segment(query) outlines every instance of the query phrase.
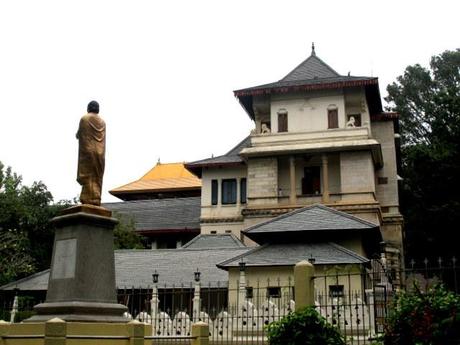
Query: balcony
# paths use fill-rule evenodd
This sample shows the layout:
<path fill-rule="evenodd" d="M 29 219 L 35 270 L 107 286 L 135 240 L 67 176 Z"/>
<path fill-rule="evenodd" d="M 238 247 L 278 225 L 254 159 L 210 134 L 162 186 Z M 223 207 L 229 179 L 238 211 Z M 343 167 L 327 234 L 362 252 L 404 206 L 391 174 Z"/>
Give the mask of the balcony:
<path fill-rule="evenodd" d="M 372 149 L 374 158 L 377 163 L 381 162 L 381 156 L 380 145 L 375 139 L 371 138 L 368 127 L 357 127 L 355 128 L 342 128 L 313 132 L 290 132 L 263 134 L 256 134 L 251 136 L 251 146 L 242 150 L 240 155 L 248 157 L 265 156 L 281 154 L 287 154 L 303 152 L 328 152 L 352 150 Z"/>

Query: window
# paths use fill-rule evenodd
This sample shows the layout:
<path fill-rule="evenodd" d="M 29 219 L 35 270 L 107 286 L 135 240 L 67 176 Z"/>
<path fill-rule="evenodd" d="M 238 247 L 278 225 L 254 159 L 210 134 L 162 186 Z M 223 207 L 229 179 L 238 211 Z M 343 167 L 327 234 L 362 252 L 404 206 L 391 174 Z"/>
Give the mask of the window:
<path fill-rule="evenodd" d="M 320 173 L 320 167 L 314 166 L 310 167 L 305 167 L 304 170 L 304 176 L 302 179 L 302 193 L 303 195 L 314 194 L 320 194 L 321 192 Z"/>
<path fill-rule="evenodd" d="M 211 234 L 217 234 L 217 231 L 215 230 L 210 231 Z"/>
<path fill-rule="evenodd" d="M 281 296 L 281 288 L 279 287 L 267 287 L 267 297 L 270 298 L 280 298 Z"/>
<path fill-rule="evenodd" d="M 350 114 L 348 115 L 347 116 L 347 127 L 361 127 L 361 114 Z"/>
<path fill-rule="evenodd" d="M 212 180 L 211 183 L 211 204 L 213 205 L 217 205 L 218 201 L 218 180 Z"/>
<path fill-rule="evenodd" d="M 245 290 L 245 295 L 246 299 L 252 299 L 253 297 L 253 287 L 246 287 Z"/>
<path fill-rule="evenodd" d="M 342 285 L 330 285 L 329 288 L 329 296 L 333 298 L 336 297 L 343 297 L 344 295 L 344 286 Z"/>
<path fill-rule="evenodd" d="M 225 230 L 225 233 L 227 233 L 231 234 L 233 232 L 230 230 Z"/>
<path fill-rule="evenodd" d="M 236 179 L 225 179 L 223 180 L 222 181 L 222 204 L 235 204 L 237 199 L 237 186 Z"/>
<path fill-rule="evenodd" d="M 241 204 L 245 204 L 246 203 L 247 195 L 247 180 L 246 178 L 242 178 L 240 181 L 240 202 Z"/>
<path fill-rule="evenodd" d="M 328 112 L 328 128 L 330 129 L 334 128 L 338 128 L 338 110 L 336 109 L 329 109 Z"/>
<path fill-rule="evenodd" d="M 378 184 L 388 184 L 388 178 L 386 177 L 378 177 Z"/>
<path fill-rule="evenodd" d="M 288 130 L 288 114 L 286 110 L 285 109 L 281 109 L 277 114 L 278 114 L 278 132 L 287 132 Z"/>

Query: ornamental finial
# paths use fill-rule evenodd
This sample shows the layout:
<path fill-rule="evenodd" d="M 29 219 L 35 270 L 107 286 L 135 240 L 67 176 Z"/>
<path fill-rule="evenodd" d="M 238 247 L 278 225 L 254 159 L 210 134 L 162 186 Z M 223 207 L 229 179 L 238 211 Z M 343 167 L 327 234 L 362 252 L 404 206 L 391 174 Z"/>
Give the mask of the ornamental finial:
<path fill-rule="evenodd" d="M 316 56 L 315 49 L 315 45 L 313 41 L 312 43 L 312 49 L 311 54 L 312 56 Z"/>

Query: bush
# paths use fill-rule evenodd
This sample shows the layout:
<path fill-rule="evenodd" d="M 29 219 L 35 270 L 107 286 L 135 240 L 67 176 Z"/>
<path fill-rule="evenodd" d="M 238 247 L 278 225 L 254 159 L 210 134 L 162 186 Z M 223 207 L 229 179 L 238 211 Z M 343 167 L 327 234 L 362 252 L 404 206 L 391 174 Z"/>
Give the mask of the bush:
<path fill-rule="evenodd" d="M 384 339 L 386 345 L 435 345 L 460 344 L 460 296 L 448 291 L 439 284 L 425 293 L 421 292 L 417 287 L 411 292 L 401 293 L 395 301 L 386 326 L 386 330 Z"/>
<path fill-rule="evenodd" d="M 271 323 L 267 328 L 268 332 L 269 345 L 345 345 L 345 340 L 337 329 L 331 325 L 327 323 L 325 319 L 316 311 L 314 307 L 308 307 L 292 313 L 284 317 L 279 321 Z"/>

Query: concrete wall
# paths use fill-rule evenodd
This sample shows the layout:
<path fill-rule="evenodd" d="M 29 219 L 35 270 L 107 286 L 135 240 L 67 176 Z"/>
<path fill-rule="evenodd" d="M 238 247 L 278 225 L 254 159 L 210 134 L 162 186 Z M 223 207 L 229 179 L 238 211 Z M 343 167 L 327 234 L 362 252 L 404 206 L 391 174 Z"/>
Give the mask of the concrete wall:
<path fill-rule="evenodd" d="M 342 193 L 363 193 L 362 195 L 358 195 L 359 198 L 364 199 L 369 199 L 371 194 L 366 193 L 375 193 L 375 186 L 374 167 L 370 151 L 357 151 L 355 152 L 340 152 L 340 159 L 341 187 Z M 352 201 L 365 201 L 363 200 L 349 200 Z"/>
<path fill-rule="evenodd" d="M 270 204 L 277 203 L 278 181 L 278 165 L 277 158 L 270 157 L 268 158 L 252 158 L 247 161 L 247 179 L 248 201 L 248 206 L 255 204 Z M 255 201 L 258 198 L 263 198 Z"/>
<path fill-rule="evenodd" d="M 382 121 L 372 123 L 373 129 L 373 135 L 381 144 L 384 166 L 376 172 L 376 177 L 377 181 L 376 188 L 376 196 L 381 206 L 389 208 L 383 213 L 399 213 L 399 204 L 398 189 L 397 172 L 396 151 L 395 144 L 393 122 L 391 121 Z"/>

